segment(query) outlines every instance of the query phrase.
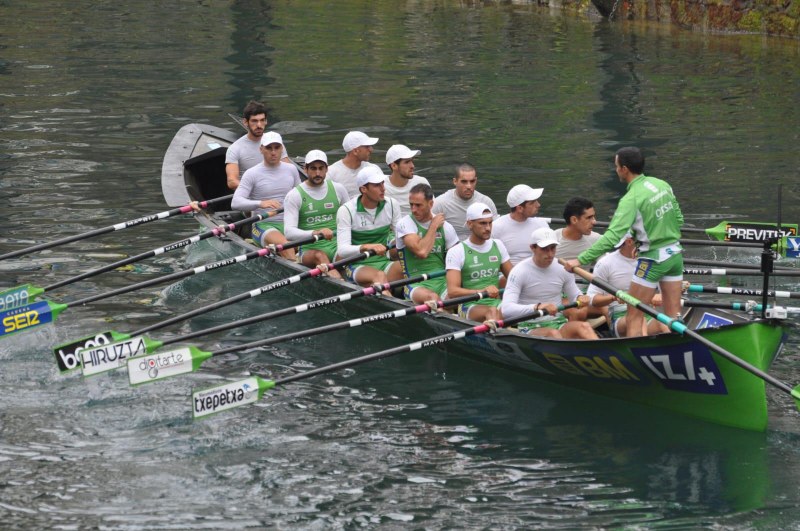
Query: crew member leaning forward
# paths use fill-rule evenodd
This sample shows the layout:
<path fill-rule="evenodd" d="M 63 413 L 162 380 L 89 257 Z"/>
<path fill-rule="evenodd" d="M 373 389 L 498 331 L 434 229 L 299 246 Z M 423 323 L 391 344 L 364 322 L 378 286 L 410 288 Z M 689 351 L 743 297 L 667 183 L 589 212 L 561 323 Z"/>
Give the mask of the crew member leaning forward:
<path fill-rule="evenodd" d="M 519 329 L 533 335 L 558 338 L 577 339 L 597 339 L 597 334 L 586 321 L 567 320 L 563 315 L 556 315 L 564 294 L 569 302 L 578 302 L 582 305 L 588 304 L 589 297 L 581 293 L 576 284 L 574 276 L 565 270 L 563 266 L 554 261 L 558 244 L 557 234 L 549 228 L 538 228 L 530 236 L 530 246 L 533 257 L 514 266 L 508 279 L 501 307 L 504 316 L 508 319 L 518 317 L 540 309 L 547 310 L 548 315 L 518 325 Z"/>
<path fill-rule="evenodd" d="M 643 175 L 645 159 L 639 148 L 627 147 L 619 149 L 615 156 L 615 168 L 620 181 L 627 184 L 627 192 L 621 199 L 608 228 L 599 240 L 575 259 L 567 262 L 568 269 L 593 262 L 618 243 L 626 232 L 630 232 L 639 244 L 639 257 L 631 282 L 630 295 L 647 305 L 651 304 L 657 286 L 661 289 L 664 312 L 671 317 L 679 315 L 681 304 L 681 284 L 683 276 L 683 260 L 680 242 L 680 229 L 683 223 L 683 216 L 671 187 L 664 180 Z M 644 314 L 630 304 L 627 314 L 627 337 L 642 335 Z"/>
<path fill-rule="evenodd" d="M 466 213 L 466 225 L 469 230 L 469 237 L 448 251 L 446 261 L 447 297 L 458 297 L 486 291 L 490 297 L 474 302 L 462 304 L 459 308 L 459 315 L 478 322 L 488 319 L 503 319 L 499 306 L 501 301 L 499 285 L 500 273 L 507 277 L 512 268 L 508 252 L 502 242 L 491 237 L 493 218 L 493 212 L 489 206 L 483 203 L 477 202 L 468 207 Z"/>
<path fill-rule="evenodd" d="M 374 256 L 344 267 L 343 272 L 346 278 L 363 286 L 394 281 L 402 278 L 402 268 L 399 262 L 386 258 L 389 242 L 394 237 L 394 230 L 400 218 L 400 208 L 397 202 L 390 198 L 384 199 L 384 175 L 378 166 L 367 166 L 357 173 L 356 181 L 360 194 L 341 206 L 337 213 L 337 255 L 342 259 L 371 249 L 377 252 Z"/>
<path fill-rule="evenodd" d="M 302 245 L 299 249 L 299 261 L 307 267 L 312 268 L 332 261 L 336 253 L 337 244 L 335 239 L 336 215 L 340 206 L 350 199 L 343 185 L 326 179 L 328 165 L 326 154 L 320 150 L 310 150 L 305 157 L 305 170 L 308 178 L 289 192 L 284 201 L 284 226 L 286 238 L 296 240 L 319 234 L 324 238 L 314 243 Z M 342 278 L 337 270 L 331 269 L 327 274 L 337 278 Z"/>
<path fill-rule="evenodd" d="M 426 273 L 432 273 L 444 270 L 446 251 L 460 242 L 454 229 L 444 218 L 443 214 L 433 215 L 431 211 L 434 201 L 432 189 L 428 184 L 420 183 L 411 187 L 408 197 L 411 214 L 402 217 L 396 229 L 396 239 L 398 252 L 406 278 Z M 438 277 L 407 286 L 404 291 L 405 296 L 418 304 L 431 300 L 440 300 L 446 297 L 446 277 Z"/>

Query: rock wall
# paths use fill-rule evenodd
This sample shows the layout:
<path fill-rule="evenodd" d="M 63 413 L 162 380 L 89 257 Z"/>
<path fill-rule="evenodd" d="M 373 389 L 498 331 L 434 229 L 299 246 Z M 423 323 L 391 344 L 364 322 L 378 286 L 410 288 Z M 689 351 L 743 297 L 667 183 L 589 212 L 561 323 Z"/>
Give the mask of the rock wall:
<path fill-rule="evenodd" d="M 755 33 L 795 38 L 800 38 L 800 0 L 591 0 L 600 14 L 611 19 L 645 20 L 672 23 L 687 29 L 702 31 Z M 557 0 L 567 9 L 574 9 L 578 3 L 574 0 Z"/>

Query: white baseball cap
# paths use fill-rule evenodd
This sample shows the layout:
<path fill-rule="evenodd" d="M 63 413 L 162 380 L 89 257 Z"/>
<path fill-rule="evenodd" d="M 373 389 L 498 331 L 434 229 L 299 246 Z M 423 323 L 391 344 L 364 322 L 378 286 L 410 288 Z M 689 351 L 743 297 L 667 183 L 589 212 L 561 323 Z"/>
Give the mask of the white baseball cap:
<path fill-rule="evenodd" d="M 543 194 L 543 188 L 532 189 L 530 186 L 523 184 L 513 186 L 507 196 L 507 203 L 510 208 L 518 206 L 527 201 L 533 201 L 538 199 Z"/>
<path fill-rule="evenodd" d="M 385 182 L 385 177 L 382 170 L 378 167 L 374 165 L 367 166 L 359 171 L 356 177 L 356 183 L 359 188 L 369 183 L 379 184 Z"/>
<path fill-rule="evenodd" d="M 633 238 L 632 234 L 630 232 L 626 232 L 621 239 L 614 247 L 614 249 L 619 249 L 625 243 L 627 239 L 632 238 Z"/>
<path fill-rule="evenodd" d="M 345 152 L 347 153 L 361 146 L 371 146 L 377 143 L 379 139 L 367 136 L 366 134 L 360 131 L 350 131 L 345 136 L 342 145 Z"/>
<path fill-rule="evenodd" d="M 313 163 L 311 162 L 319 161 L 324 162 L 327 166 L 328 162 L 327 157 L 323 151 L 319 150 L 310 150 L 306 155 L 304 161 L 306 165 Z"/>
<path fill-rule="evenodd" d="M 554 244 L 558 245 L 558 240 L 555 231 L 548 228 L 543 227 L 533 231 L 531 235 L 531 245 L 535 245 L 540 248 L 547 247 Z"/>
<path fill-rule="evenodd" d="M 270 132 L 266 132 L 262 135 L 260 144 L 263 146 L 267 146 L 271 144 L 276 143 L 283 145 L 282 137 L 279 133 L 272 131 L 268 131 Z"/>
<path fill-rule="evenodd" d="M 386 164 L 389 165 L 401 159 L 410 159 L 420 154 L 421 150 L 412 150 L 404 145 L 397 144 L 391 146 L 386 153 Z"/>
<path fill-rule="evenodd" d="M 485 204 L 480 202 L 476 202 L 471 205 L 467 208 L 466 215 L 466 221 L 470 221 L 478 219 L 482 219 L 488 217 L 493 217 L 493 214 L 489 206 Z"/>

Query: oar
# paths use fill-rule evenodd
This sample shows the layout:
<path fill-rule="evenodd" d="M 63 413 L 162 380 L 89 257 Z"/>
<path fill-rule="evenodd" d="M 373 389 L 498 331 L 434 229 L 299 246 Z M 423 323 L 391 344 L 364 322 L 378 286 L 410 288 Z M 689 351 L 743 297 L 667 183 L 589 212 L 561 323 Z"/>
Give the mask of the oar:
<path fill-rule="evenodd" d="M 684 258 L 683 262 L 686 265 L 698 265 L 709 266 L 717 268 L 728 268 L 747 269 L 760 271 L 761 266 L 758 264 L 751 264 L 732 262 L 726 262 L 715 260 Z M 774 268 L 775 272 L 786 271 L 798 271 L 798 269 L 791 267 L 781 267 L 775 266 Z"/>
<path fill-rule="evenodd" d="M 757 243 L 762 244 L 765 240 L 779 236 L 792 236 L 798 234 L 798 224 L 784 224 L 779 227 L 776 223 L 722 221 L 717 225 L 707 229 L 681 226 L 681 232 L 689 234 L 693 233 L 704 234 L 721 242 L 727 243 L 742 242 Z M 563 219 L 542 217 L 542 219 L 553 225 L 567 225 Z M 596 227 L 608 227 L 610 222 L 597 221 Z M 713 242 L 703 241 L 708 246 Z"/>
<path fill-rule="evenodd" d="M 407 344 L 299 373 L 276 380 L 267 380 L 255 375 L 245 379 L 198 391 L 192 394 L 192 402 L 193 418 L 197 419 L 216 413 L 253 403 L 261 399 L 266 391 L 277 386 L 352 367 L 398 354 L 415 351 L 470 336 L 490 332 L 495 328 L 506 328 L 522 322 L 547 315 L 547 311 L 542 309 L 516 318 L 495 321 L 490 324 L 485 323 L 461 330 L 440 335 L 428 339 Z"/>
<path fill-rule="evenodd" d="M 754 269 L 739 269 L 717 268 L 684 268 L 684 274 L 689 275 L 702 275 L 725 276 L 764 276 L 761 271 Z M 800 277 L 800 270 L 789 271 L 785 270 L 775 270 L 769 276 Z"/>
<path fill-rule="evenodd" d="M 168 351 L 128 359 L 129 380 L 132 385 L 147 383 L 164 378 L 196 371 L 205 360 L 230 353 L 318 335 L 329 332 L 353 328 L 363 325 L 432 311 L 437 308 L 443 308 L 477 300 L 488 296 L 486 291 L 442 301 L 430 301 L 430 304 L 422 304 L 399 310 L 391 311 L 313 328 L 284 334 L 222 349 L 212 352 L 203 351 L 195 346 L 188 346 Z"/>
<path fill-rule="evenodd" d="M 79 234 L 32 246 L 8 253 L 0 255 L 0 261 L 47 249 L 104 234 L 125 229 L 153 221 L 168 218 L 173 216 L 192 212 L 193 209 L 191 203 L 184 206 L 155 214 L 148 215 L 138 218 Z M 196 203 L 201 208 L 206 208 L 210 205 L 231 199 L 233 194 Z"/>
<path fill-rule="evenodd" d="M 284 250 L 297 247 L 301 245 L 318 241 L 322 236 L 317 235 L 277 245 L 271 245 L 267 248 L 261 249 L 237 256 L 189 269 L 183 270 L 104 293 L 97 294 L 74 301 L 63 303 L 58 303 L 51 301 L 40 301 L 30 306 L 37 310 L 37 323 L 31 323 L 20 328 L 16 326 L 14 331 L 33 328 L 56 320 L 60 313 L 69 308 L 81 306 L 118 295 L 127 293 L 155 285 L 177 280 L 208 271 L 218 269 L 268 255 L 278 253 Z M 0 313 L 0 322 L 4 322 L 3 318 L 7 316 L 15 316 L 21 314 L 13 309 Z M 48 312 L 51 317 L 46 321 L 42 320 Z"/>
<path fill-rule="evenodd" d="M 573 271 L 591 283 L 610 293 L 614 294 L 617 298 L 653 317 L 663 324 L 667 325 L 669 329 L 683 335 L 687 336 L 704 345 L 736 365 L 793 397 L 796 405 L 800 410 L 800 385 L 792 387 L 761 370 L 690 329 L 685 324 L 662 313 L 650 306 L 643 303 L 623 290 L 618 290 L 608 282 L 595 278 L 592 274 L 579 267 L 574 267 Z M 558 261 L 564 265 L 563 259 Z"/>
<path fill-rule="evenodd" d="M 59 368 L 62 372 L 74 369 L 82 365 L 84 375 L 98 374 L 122 366 L 128 357 L 140 355 L 157 348 L 157 343 L 141 334 L 165 327 L 256 296 L 311 278 L 316 277 L 331 269 L 337 269 L 349 264 L 362 260 L 374 255 L 375 251 L 369 250 L 357 255 L 305 271 L 301 273 L 196 309 L 140 329 L 130 333 L 107 331 L 59 346 L 53 349 Z"/>
<path fill-rule="evenodd" d="M 756 289 L 729 287 L 708 286 L 696 284 L 691 284 L 683 291 L 691 293 L 711 293 L 731 295 L 760 297 L 763 296 L 763 290 Z M 775 298 L 793 298 L 800 299 L 800 293 L 796 292 L 778 290 L 774 291 L 767 291 L 768 297 Z"/>
<path fill-rule="evenodd" d="M 211 328 L 196 331 L 182 336 L 177 336 L 160 341 L 148 339 L 146 353 L 149 354 L 164 346 L 193 339 L 199 337 L 284 316 L 324 307 L 341 302 L 352 300 L 365 296 L 378 295 L 385 291 L 390 291 L 400 287 L 444 276 L 446 271 L 441 270 L 436 272 L 427 273 L 416 276 L 382 284 L 377 283 L 372 286 L 355 291 L 302 304 L 291 307 L 273 311 L 247 318 L 221 324 Z"/>
<path fill-rule="evenodd" d="M 258 214 L 227 225 L 223 225 L 201 233 L 195 236 L 174 242 L 165 246 L 142 253 L 93 270 L 87 271 L 83 273 L 41 288 L 27 284 L 0 292 L 0 300 L 10 299 L 19 301 L 24 299 L 26 305 L 32 298 L 47 292 L 136 262 L 185 247 L 193 243 L 234 230 L 241 226 L 277 215 L 283 209 L 279 209 L 265 214 Z M 0 314 L 0 323 L 5 315 Z M 18 294 L 25 292 L 24 298 Z"/>
<path fill-rule="evenodd" d="M 762 304 L 751 301 L 738 301 L 722 303 L 710 301 L 687 300 L 683 300 L 681 304 L 685 307 L 698 307 L 707 308 L 726 309 L 751 313 L 755 312 L 760 313 L 764 308 Z M 800 313 L 800 307 L 789 307 L 779 306 L 777 309 L 788 314 L 796 314 Z M 768 305 L 767 309 L 775 309 L 773 305 Z"/>

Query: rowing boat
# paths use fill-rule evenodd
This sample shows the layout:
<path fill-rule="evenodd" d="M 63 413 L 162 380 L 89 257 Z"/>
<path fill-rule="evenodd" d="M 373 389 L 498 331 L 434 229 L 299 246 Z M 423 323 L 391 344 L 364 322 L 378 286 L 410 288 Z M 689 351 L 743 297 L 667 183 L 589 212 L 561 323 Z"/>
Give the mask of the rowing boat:
<path fill-rule="evenodd" d="M 596 340 L 562 340 L 529 336 L 510 329 L 487 335 L 476 335 L 441 346 L 448 352 L 529 374 L 535 377 L 583 391 L 663 409 L 715 423 L 749 430 L 764 431 L 767 425 L 766 386 L 764 380 L 744 370 L 701 343 L 683 335 L 665 334 L 644 338 L 603 338 Z M 192 200 L 208 200 L 228 194 L 224 169 L 226 148 L 239 137 L 228 130 L 204 124 L 188 124 L 178 131 L 166 152 L 163 164 L 161 181 L 164 198 L 170 206 L 183 205 Z M 766 373 L 787 338 L 778 319 L 750 319 L 727 311 L 707 308 L 691 308 L 685 318 L 687 325 L 708 340 L 734 353 L 747 363 Z M 402 323 L 395 321 L 370 325 L 405 342 L 472 327 L 475 323 L 447 314 L 422 314 Z M 272 281 L 306 271 L 302 265 L 278 257 L 242 264 L 262 278 Z M 290 287 L 305 299 L 326 297 L 359 289 L 354 284 L 327 277 Z M 354 310 L 385 311 L 409 308 L 410 302 L 381 296 L 364 298 L 330 308 L 346 315 Z M 256 249 L 244 234 L 228 233 L 223 237 L 210 240 L 216 251 L 225 256 Z M 195 218 L 207 229 L 241 217 L 240 213 L 230 211 L 229 203 L 220 203 Z"/>

